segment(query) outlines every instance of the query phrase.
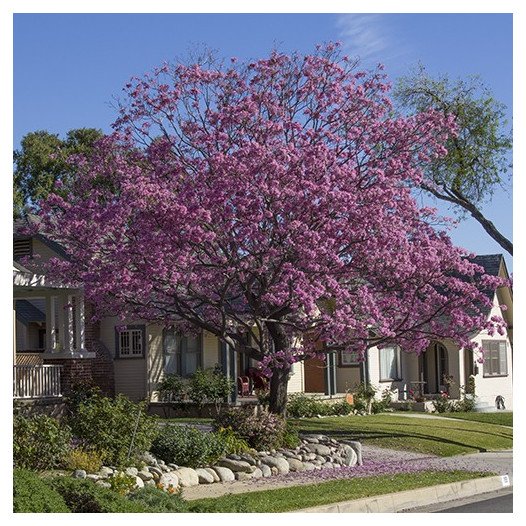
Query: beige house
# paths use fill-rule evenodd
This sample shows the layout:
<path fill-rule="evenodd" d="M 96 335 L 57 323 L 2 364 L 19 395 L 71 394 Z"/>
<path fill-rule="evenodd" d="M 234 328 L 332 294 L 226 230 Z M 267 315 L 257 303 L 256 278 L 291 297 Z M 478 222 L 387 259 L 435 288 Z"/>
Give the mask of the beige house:
<path fill-rule="evenodd" d="M 59 395 L 75 381 L 93 379 L 108 393 L 122 393 L 134 400 L 158 401 L 158 385 L 165 374 L 172 373 L 187 377 L 199 368 L 221 367 L 223 371 L 234 379 L 246 376 L 257 364 L 248 358 L 229 349 L 213 335 L 204 331 L 194 336 L 177 334 L 174 330 L 136 320 L 122 320 L 109 316 L 94 324 L 89 321 L 89 305 L 85 306 L 82 289 L 69 289 L 53 283 L 30 268 L 19 263 L 20 258 L 39 254 L 41 262 L 55 256 L 67 257 L 60 246 L 40 236 L 26 237 L 15 234 L 13 280 L 14 298 L 14 398 L 35 398 Z M 387 388 L 394 391 L 396 400 L 407 400 L 411 390 L 420 390 L 429 398 L 445 389 L 444 379 L 451 376 L 454 380 L 450 390 L 451 397 L 458 397 L 469 376 L 474 375 L 478 400 L 482 405 L 492 406 L 498 394 L 505 398 L 507 409 L 512 407 L 512 296 L 510 288 L 502 288 L 495 295 L 493 308 L 487 315 L 504 314 L 510 328 L 505 335 L 491 337 L 481 332 L 473 336 L 488 352 L 485 364 L 478 364 L 471 353 L 458 349 L 450 341 L 434 342 L 421 357 L 405 353 L 398 348 L 370 349 L 364 362 L 359 362 L 351 355 L 335 349 L 328 353 L 326 360 L 311 359 L 293 366 L 288 386 L 289 393 L 299 392 L 336 396 L 353 389 L 360 382 L 367 381 L 383 390 Z M 507 272 L 502 255 L 477 257 L 488 273 L 507 277 Z M 504 313 L 500 313 L 501 303 L 509 307 Z"/>

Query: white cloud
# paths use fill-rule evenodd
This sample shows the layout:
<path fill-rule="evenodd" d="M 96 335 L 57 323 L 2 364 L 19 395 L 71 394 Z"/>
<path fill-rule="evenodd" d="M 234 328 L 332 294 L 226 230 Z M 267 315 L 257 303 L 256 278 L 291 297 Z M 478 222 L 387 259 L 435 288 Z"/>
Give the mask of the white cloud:
<path fill-rule="evenodd" d="M 393 38 L 392 34 L 392 30 L 385 15 L 371 14 L 340 14 L 337 20 L 338 37 L 343 42 L 346 52 L 353 56 L 357 56 L 364 62 L 385 62 L 398 56 L 405 53 L 404 44 L 397 38 Z"/>

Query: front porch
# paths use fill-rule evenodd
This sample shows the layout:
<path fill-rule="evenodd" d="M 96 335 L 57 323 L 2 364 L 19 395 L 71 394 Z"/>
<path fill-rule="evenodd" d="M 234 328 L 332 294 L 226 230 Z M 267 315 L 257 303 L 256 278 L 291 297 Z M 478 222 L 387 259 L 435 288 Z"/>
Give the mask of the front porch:
<path fill-rule="evenodd" d="M 64 369 L 76 360 L 95 357 L 94 353 L 87 352 L 85 346 L 85 317 L 83 292 L 80 288 L 65 287 L 47 280 L 45 276 L 37 275 L 15 262 L 13 273 L 13 398 L 17 400 L 29 400 L 59 398 L 63 395 L 64 381 Z"/>

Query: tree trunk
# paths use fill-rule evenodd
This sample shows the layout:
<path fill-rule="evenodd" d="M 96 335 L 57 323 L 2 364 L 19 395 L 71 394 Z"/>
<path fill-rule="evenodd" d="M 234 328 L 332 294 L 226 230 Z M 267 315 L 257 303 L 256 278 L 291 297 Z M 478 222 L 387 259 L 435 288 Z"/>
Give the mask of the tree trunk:
<path fill-rule="evenodd" d="M 287 393 L 287 387 L 289 379 L 290 368 L 275 368 L 270 381 L 270 392 L 269 411 L 286 417 Z"/>

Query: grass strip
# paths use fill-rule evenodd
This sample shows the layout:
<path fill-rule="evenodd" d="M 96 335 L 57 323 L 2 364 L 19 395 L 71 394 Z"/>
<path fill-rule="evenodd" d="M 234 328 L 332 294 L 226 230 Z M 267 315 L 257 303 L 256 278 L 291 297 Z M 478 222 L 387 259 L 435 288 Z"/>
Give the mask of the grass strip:
<path fill-rule="evenodd" d="M 391 449 L 411 451 L 442 456 L 451 456 L 461 454 L 513 448 L 513 430 L 489 423 L 464 420 L 428 419 L 387 414 L 380 415 L 336 417 L 296 420 L 300 432 L 319 433 L 338 439 L 351 439 L 358 440 L 365 444 Z"/>
<path fill-rule="evenodd" d="M 479 472 L 453 471 L 431 471 L 416 473 L 367 477 L 334 481 L 269 490 L 227 495 L 215 498 L 200 499 L 189 502 L 189 511 L 207 513 L 263 513 L 286 512 L 322 505 L 431 486 L 490 476 L 491 474 Z"/>

